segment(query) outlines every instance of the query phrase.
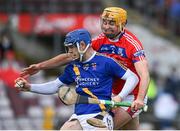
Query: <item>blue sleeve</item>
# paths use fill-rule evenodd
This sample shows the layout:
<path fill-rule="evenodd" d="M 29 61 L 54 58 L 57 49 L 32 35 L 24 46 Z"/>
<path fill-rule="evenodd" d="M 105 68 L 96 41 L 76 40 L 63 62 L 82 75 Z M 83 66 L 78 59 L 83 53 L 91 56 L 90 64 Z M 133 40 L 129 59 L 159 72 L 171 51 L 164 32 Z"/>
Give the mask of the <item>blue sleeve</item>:
<path fill-rule="evenodd" d="M 112 75 L 110 76 L 115 76 L 119 78 L 123 78 L 122 77 L 126 72 L 127 68 L 121 64 L 119 63 L 115 60 L 111 58 L 110 58 L 108 62 L 106 64 L 106 69 L 108 72 L 108 74 Z"/>
<path fill-rule="evenodd" d="M 73 72 L 72 67 L 73 66 L 70 65 L 66 66 L 66 67 L 63 73 L 63 74 L 58 77 L 61 82 L 63 82 L 63 83 L 68 85 L 69 84 L 73 83 L 74 81 L 73 77 L 72 76 Z"/>

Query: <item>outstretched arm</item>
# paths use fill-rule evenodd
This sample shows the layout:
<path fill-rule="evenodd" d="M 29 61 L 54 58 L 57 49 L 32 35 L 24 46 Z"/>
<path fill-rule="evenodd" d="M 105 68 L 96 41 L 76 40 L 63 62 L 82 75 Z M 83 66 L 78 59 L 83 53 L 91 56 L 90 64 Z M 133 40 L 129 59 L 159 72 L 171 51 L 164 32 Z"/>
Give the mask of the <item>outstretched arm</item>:
<path fill-rule="evenodd" d="M 27 77 L 31 75 L 35 74 L 41 70 L 42 70 L 55 67 L 65 65 L 70 62 L 72 61 L 72 57 L 70 57 L 68 53 L 63 53 L 65 54 L 61 54 L 48 60 L 35 64 L 33 64 L 28 67 L 23 69 L 21 72 L 20 76 L 23 77 Z"/>
<path fill-rule="evenodd" d="M 48 82 L 40 84 L 31 84 L 26 80 L 23 78 L 20 77 L 16 79 L 15 82 L 15 87 L 19 89 L 17 90 L 23 91 L 27 91 L 40 94 L 49 95 L 57 93 L 57 92 L 60 86 L 61 87 L 63 85 L 64 85 L 58 78 L 55 80 Z"/>

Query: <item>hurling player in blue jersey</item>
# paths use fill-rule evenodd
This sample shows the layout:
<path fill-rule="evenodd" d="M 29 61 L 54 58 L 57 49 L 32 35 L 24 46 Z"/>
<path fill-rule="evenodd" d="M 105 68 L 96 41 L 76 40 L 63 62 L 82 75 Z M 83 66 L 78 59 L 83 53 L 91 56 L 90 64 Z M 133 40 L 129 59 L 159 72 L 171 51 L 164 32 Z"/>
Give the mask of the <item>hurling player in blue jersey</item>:
<path fill-rule="evenodd" d="M 28 91 L 41 94 L 52 94 L 56 93 L 61 86 L 65 85 L 69 85 L 75 82 L 76 84 L 76 91 L 79 95 L 97 98 L 107 100 L 111 100 L 113 78 L 117 77 L 122 79 L 126 81 L 122 91 L 116 96 L 115 95 L 113 99 L 117 101 L 127 96 L 135 87 L 139 81 L 137 75 L 130 70 L 124 67 L 119 63 L 113 59 L 109 57 L 100 54 L 93 50 L 91 46 L 91 39 L 90 35 L 88 31 L 84 29 L 79 29 L 71 32 L 67 34 L 65 40 L 64 44 L 67 49 L 67 51 L 74 60 L 66 66 L 63 74 L 59 76 L 56 80 L 41 84 L 29 84 L 26 80 L 22 78 L 17 78 L 16 83 L 20 82 L 24 85 L 19 89 L 23 91 Z M 95 116 L 107 108 L 105 105 L 91 104 L 75 104 L 75 108 L 74 113 L 68 121 L 60 128 L 66 130 L 70 129 L 74 129 L 81 130 L 79 129 L 90 130 L 95 130 L 99 128 L 92 126 L 87 123 L 87 119 L 91 118 Z M 113 120 L 111 114 L 107 113 L 103 120 L 106 126 L 106 129 L 111 130 L 113 129 Z M 15 86 L 18 87 L 18 85 Z"/>

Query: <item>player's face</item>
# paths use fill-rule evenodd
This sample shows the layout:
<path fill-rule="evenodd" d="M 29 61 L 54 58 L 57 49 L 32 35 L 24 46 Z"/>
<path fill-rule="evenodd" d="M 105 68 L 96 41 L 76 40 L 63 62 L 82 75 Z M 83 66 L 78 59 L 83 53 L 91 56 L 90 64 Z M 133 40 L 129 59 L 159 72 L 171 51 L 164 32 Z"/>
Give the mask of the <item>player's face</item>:
<path fill-rule="evenodd" d="M 117 36 L 118 33 L 119 35 L 120 30 L 119 32 L 119 28 L 116 24 L 115 21 L 111 20 L 103 19 L 101 21 L 101 27 L 102 31 L 108 38 L 113 39 Z"/>
<path fill-rule="evenodd" d="M 79 59 L 79 55 L 77 47 L 74 45 L 70 45 L 72 46 L 67 46 L 68 52 L 73 59 Z"/>

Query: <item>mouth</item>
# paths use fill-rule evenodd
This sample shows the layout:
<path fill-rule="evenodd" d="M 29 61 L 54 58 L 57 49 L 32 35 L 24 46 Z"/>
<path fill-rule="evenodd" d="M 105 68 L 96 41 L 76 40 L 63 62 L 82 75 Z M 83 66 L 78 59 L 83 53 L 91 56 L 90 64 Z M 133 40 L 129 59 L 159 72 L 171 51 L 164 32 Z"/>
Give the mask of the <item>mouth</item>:
<path fill-rule="evenodd" d="M 74 54 L 70 54 L 70 56 L 71 56 L 73 60 L 79 59 L 79 57 L 78 56 Z"/>
<path fill-rule="evenodd" d="M 115 35 L 114 31 L 110 30 L 104 30 L 103 32 L 108 38 L 113 39 L 115 38 L 116 34 Z"/>
<path fill-rule="evenodd" d="M 109 29 L 105 29 L 102 31 L 106 34 L 110 34 L 114 33 L 114 31 Z"/>

